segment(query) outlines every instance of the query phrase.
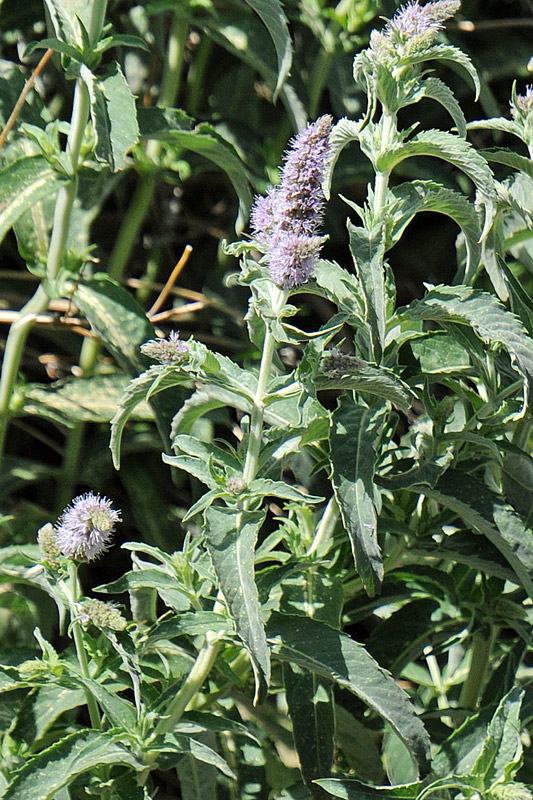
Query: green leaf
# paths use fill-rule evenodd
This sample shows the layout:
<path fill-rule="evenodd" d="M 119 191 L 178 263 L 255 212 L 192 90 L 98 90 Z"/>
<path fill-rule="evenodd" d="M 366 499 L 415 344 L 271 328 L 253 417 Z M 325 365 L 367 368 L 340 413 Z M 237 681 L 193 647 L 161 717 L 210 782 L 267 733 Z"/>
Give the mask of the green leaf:
<path fill-rule="evenodd" d="M 376 460 L 376 449 L 389 413 L 389 408 L 380 401 L 369 408 L 355 404 L 349 396 L 341 397 L 339 405 L 333 414 L 330 438 L 330 455 L 332 466 L 332 480 L 342 519 L 350 540 L 357 569 L 368 594 L 372 596 L 379 591 L 383 576 L 383 567 L 380 550 L 377 540 L 377 521 L 380 508 L 380 493 L 374 483 Z"/>
<path fill-rule="evenodd" d="M 193 130 L 189 129 L 189 119 L 181 116 L 179 111 L 168 109 L 160 115 L 165 115 L 165 126 L 159 121 L 159 133 L 154 119 L 149 119 L 152 129 L 148 136 L 173 142 L 184 148 L 192 151 L 214 163 L 226 173 L 234 188 L 239 201 L 239 213 L 236 223 L 236 232 L 240 233 L 248 219 L 248 215 L 252 202 L 252 195 L 245 166 L 232 144 L 222 137 L 210 123 L 200 123 Z M 175 111 L 174 117 L 169 119 L 168 114 Z"/>
<path fill-rule="evenodd" d="M 70 285 L 70 289 L 74 291 L 74 300 L 89 321 L 92 328 L 126 372 L 133 376 L 145 369 L 146 360 L 140 352 L 140 345 L 155 336 L 155 331 L 142 308 L 129 292 L 118 285 L 103 273 L 97 273 L 90 280 Z"/>
<path fill-rule="evenodd" d="M 464 139 L 467 134 L 466 120 L 460 105 L 449 87 L 439 79 L 434 77 L 426 77 L 421 84 L 416 92 L 409 96 L 409 103 L 418 102 L 423 98 L 430 98 L 441 104 L 448 112 L 455 123 L 458 133 Z"/>
<path fill-rule="evenodd" d="M 353 371 L 347 371 L 341 374 L 337 369 L 332 372 L 324 371 L 314 378 L 314 384 L 317 390 L 329 390 L 333 389 L 346 390 L 354 390 L 378 396 L 389 401 L 398 408 L 404 411 L 408 411 L 415 397 L 407 385 L 391 371 L 381 367 L 376 367 L 354 356 L 349 364 L 353 364 Z"/>
<path fill-rule="evenodd" d="M 273 98 L 275 102 L 283 84 L 290 71 L 292 60 L 292 49 L 287 20 L 280 0 L 244 0 L 258 14 L 269 32 L 275 47 L 278 61 L 278 76 Z"/>
<path fill-rule="evenodd" d="M 32 750 L 40 749 L 39 742 L 53 724 L 64 712 L 86 704 L 86 694 L 84 690 L 80 689 L 63 688 L 55 685 L 42 686 L 34 693 L 27 696 L 14 732 L 14 738 L 25 741 Z M 3 691 L 2 680 L 3 676 L 0 672 L 0 692 Z"/>
<path fill-rule="evenodd" d="M 77 47 L 66 43 L 56 38 L 46 38 L 41 40 L 32 42 L 25 49 L 23 58 L 26 59 L 34 52 L 39 49 L 51 49 L 55 51 L 68 56 L 76 62 L 83 62 L 83 52 Z"/>
<path fill-rule="evenodd" d="M 214 749 L 191 737 L 169 733 L 162 737 L 157 738 L 152 744 L 153 752 L 157 754 L 157 763 L 160 769 L 167 770 L 176 766 L 181 760 L 181 754 L 189 754 L 195 759 L 204 764 L 212 765 L 229 778 L 236 780 L 235 774 L 224 759 Z"/>
<path fill-rule="evenodd" d="M 331 773 L 334 751 L 334 710 L 332 686 L 329 681 L 297 665 L 283 664 L 283 675 L 288 707 L 293 729 L 293 736 L 299 759 L 302 776 L 313 796 L 323 797 L 323 793 L 313 784 L 314 779 Z M 328 621 L 339 627 L 343 601 L 342 585 L 339 579 L 333 579 L 317 567 L 311 567 L 301 574 L 285 579 L 282 584 L 282 594 L 280 609 L 304 616 L 308 615 L 318 620 Z"/>
<path fill-rule="evenodd" d="M 392 218 L 391 242 L 387 244 L 387 249 L 399 240 L 407 226 L 417 213 L 424 211 L 441 213 L 453 219 L 461 229 L 464 235 L 467 252 L 466 276 L 473 276 L 480 260 L 481 250 L 479 243 L 481 235 L 481 226 L 477 211 L 472 203 L 463 195 L 433 181 L 414 180 L 392 188 L 390 191 L 398 201 L 398 205 L 393 207 Z"/>
<path fill-rule="evenodd" d="M 355 121 L 347 118 L 341 118 L 333 127 L 330 133 L 329 142 L 329 156 L 324 175 L 323 184 L 323 188 L 326 199 L 330 199 L 331 184 L 333 171 L 337 161 L 343 149 L 352 142 L 358 141 L 364 120 Z"/>
<path fill-rule="evenodd" d="M 37 755 L 22 767 L 8 786 L 3 796 L 3 800 L 52 800 L 62 787 L 69 785 L 77 777 L 99 766 L 120 764 L 141 771 L 145 766 L 119 741 L 124 738 L 124 733 L 110 731 L 105 733 L 88 730 L 81 730 L 71 734 Z"/>
<path fill-rule="evenodd" d="M 179 781 L 180 797 L 184 800 L 198 800 L 199 797 L 203 800 L 217 800 L 217 789 L 216 770 L 214 766 L 199 762 L 191 755 L 186 754 L 176 764 L 176 769 Z"/>
<path fill-rule="evenodd" d="M 233 627 L 231 620 L 224 616 L 210 611 L 195 611 L 191 612 L 180 613 L 177 617 L 164 619 L 155 625 L 151 630 L 149 635 L 150 641 L 155 641 L 161 639 L 171 639 L 185 634 L 190 635 L 199 635 L 204 634 L 209 631 L 231 631 Z"/>
<path fill-rule="evenodd" d="M 379 169 L 386 170 L 391 170 L 405 159 L 416 156 L 432 156 L 443 159 L 462 170 L 472 181 L 483 197 L 486 205 L 486 211 L 485 234 L 492 217 L 492 210 L 494 195 L 494 185 L 492 173 L 485 159 L 464 139 L 456 135 L 441 130 L 428 130 L 421 132 L 408 141 L 391 149 L 381 156 L 378 162 Z"/>
<path fill-rule="evenodd" d="M 123 395 L 129 384 L 128 376 L 116 374 L 114 375 L 99 375 L 86 378 L 78 378 L 59 381 L 49 386 L 38 384 L 25 384 L 22 404 L 13 409 L 15 415 L 30 414 L 56 421 L 69 427 L 78 422 L 109 422 L 115 413 Z M 135 420 L 153 420 L 153 412 L 145 402 L 132 411 Z"/>
<path fill-rule="evenodd" d="M 360 284 L 354 275 L 350 273 L 335 262 L 319 259 L 316 263 L 312 279 L 306 286 L 306 292 L 322 295 L 335 304 L 340 311 L 346 315 L 348 323 L 357 327 L 365 325 L 364 316 L 364 299 Z"/>
<path fill-rule="evenodd" d="M 489 540 L 503 555 L 515 573 L 518 582 L 522 585 L 529 595 L 533 598 L 533 532 L 525 527 L 520 517 L 496 495 L 489 490 L 481 483 L 465 473 L 449 469 L 439 479 L 435 487 L 419 486 L 418 490 L 431 497 L 444 506 L 456 512 L 466 523 L 485 535 Z M 417 486 L 408 487 L 416 492 Z"/>
<path fill-rule="evenodd" d="M 370 786 L 353 779 L 329 778 L 315 781 L 317 784 L 327 791 L 329 795 L 347 800 L 386 800 L 415 800 L 422 786 L 420 782 L 396 786 Z"/>
<path fill-rule="evenodd" d="M 139 140 L 139 132 L 134 99 L 119 65 L 115 61 L 107 69 L 106 73 L 95 75 L 85 66 L 80 67 L 80 75 L 89 90 L 91 117 L 96 138 L 96 158 L 109 166 L 113 173 L 125 168 L 126 162 L 126 155 Z"/>
<path fill-rule="evenodd" d="M 347 224 L 350 240 L 350 248 L 365 303 L 365 319 L 370 329 L 372 354 L 375 361 L 379 364 L 383 350 L 385 338 L 386 306 L 387 300 L 385 285 L 385 275 L 383 262 L 385 251 L 385 230 L 383 225 L 368 232 L 365 227 L 356 227 L 348 219 Z"/>
<path fill-rule="evenodd" d="M 111 691 L 101 684 L 94 680 L 79 675 L 76 680 L 89 690 L 89 691 L 97 701 L 112 727 L 123 728 L 131 733 L 136 728 L 137 718 L 135 707 L 132 703 L 121 697 L 115 691 Z"/>
<path fill-rule="evenodd" d="M 481 752 L 472 769 L 473 775 L 482 775 L 487 789 L 496 783 L 505 783 L 513 778 L 521 763 L 522 747 L 520 732 L 520 710 L 525 690 L 519 687 L 514 687 L 501 701 L 488 727 L 486 738 Z"/>
<path fill-rule="evenodd" d="M 449 334 L 443 331 L 430 331 L 419 338 L 411 339 L 410 346 L 414 355 L 419 361 L 422 372 L 426 374 L 454 374 L 463 372 L 470 368 L 470 359 L 465 349 Z"/>
<path fill-rule="evenodd" d="M 438 60 L 451 61 L 461 66 L 468 74 L 473 82 L 476 94 L 475 99 L 477 100 L 481 90 L 481 86 L 477 72 L 470 59 L 461 49 L 449 44 L 440 43 L 431 45 L 425 49 L 421 49 L 412 50 L 405 57 L 409 65 L 413 65 L 419 63 L 430 60 Z"/>
<path fill-rule="evenodd" d="M 526 388 L 533 377 L 533 352 L 532 343 L 521 323 L 514 314 L 506 310 L 496 298 L 487 293 L 478 291 L 466 286 L 438 286 L 431 289 L 423 299 L 414 301 L 404 310 L 411 319 L 456 322 L 470 327 L 485 343 L 493 345 L 503 345 L 510 353 L 512 366 L 523 376 Z"/>
<path fill-rule="evenodd" d="M 520 171 L 533 178 L 533 163 L 531 159 L 525 156 L 522 156 L 510 150 L 503 148 L 488 148 L 480 151 L 481 155 L 489 161 L 507 166 Z"/>
<path fill-rule="evenodd" d="M 265 511 L 243 511 L 211 505 L 204 514 L 206 545 L 231 615 L 235 622 L 237 632 L 250 655 L 256 682 L 256 703 L 264 698 L 270 679 L 270 656 L 260 612 L 257 588 L 254 579 L 254 556 L 258 532 L 264 520 Z"/>
<path fill-rule="evenodd" d="M 284 615 L 274 611 L 267 626 L 267 633 L 277 658 L 297 664 L 332 680 L 358 697 L 388 722 L 406 745 L 421 774 L 429 770 L 429 738 L 408 697 L 387 672 L 380 667 L 363 646 L 344 634 L 321 622 L 305 617 Z"/>
<path fill-rule="evenodd" d="M 32 209 L 34 205 L 48 196 L 56 193 L 67 181 L 53 170 L 43 156 L 29 156 L 13 162 L 0 171 L 0 195 L 2 199 L 0 214 L 0 241 L 23 214 Z"/>

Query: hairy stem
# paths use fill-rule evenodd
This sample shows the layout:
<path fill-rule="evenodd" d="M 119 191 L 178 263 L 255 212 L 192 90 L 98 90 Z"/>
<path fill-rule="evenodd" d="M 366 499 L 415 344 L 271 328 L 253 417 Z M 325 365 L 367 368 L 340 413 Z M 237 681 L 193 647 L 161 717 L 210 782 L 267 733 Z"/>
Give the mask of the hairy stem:
<path fill-rule="evenodd" d="M 334 496 L 332 496 L 325 507 L 322 516 L 318 525 L 316 531 L 313 541 L 307 551 L 306 555 L 309 556 L 318 551 L 322 544 L 326 542 L 332 535 L 339 517 L 339 510 L 337 502 Z"/>

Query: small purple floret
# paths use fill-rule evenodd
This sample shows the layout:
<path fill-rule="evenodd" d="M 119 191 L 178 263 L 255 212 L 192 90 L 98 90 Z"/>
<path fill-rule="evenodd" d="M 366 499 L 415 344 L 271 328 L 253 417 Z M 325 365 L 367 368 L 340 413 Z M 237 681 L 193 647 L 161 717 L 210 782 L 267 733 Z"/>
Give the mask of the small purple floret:
<path fill-rule="evenodd" d="M 256 198 L 251 217 L 253 237 L 267 249 L 269 271 L 273 281 L 282 288 L 288 290 L 303 284 L 311 277 L 324 238 L 316 235 L 322 221 L 324 199 L 322 184 L 329 148 L 329 135 L 332 121 L 330 116 L 324 115 L 301 132 L 293 141 L 286 155 L 279 185 L 270 188 L 266 196 Z"/>
<path fill-rule="evenodd" d="M 170 331 L 167 339 L 155 339 L 142 344 L 140 348 L 142 353 L 148 357 L 158 361 L 162 364 L 170 367 L 183 359 L 188 350 L 187 343 L 181 340 L 178 331 Z"/>
<path fill-rule="evenodd" d="M 527 115 L 533 111 L 533 86 L 531 85 L 526 86 L 526 91 L 524 95 L 517 95 L 514 102 L 511 100 L 511 111 L 512 115 L 515 119 L 522 115 Z"/>
<path fill-rule="evenodd" d="M 64 556 L 82 561 L 90 561 L 96 559 L 110 548 L 112 536 L 116 523 L 122 520 L 120 512 L 111 508 L 111 501 L 106 498 L 90 493 L 76 497 L 63 513 L 58 522 L 56 530 L 56 543 Z"/>

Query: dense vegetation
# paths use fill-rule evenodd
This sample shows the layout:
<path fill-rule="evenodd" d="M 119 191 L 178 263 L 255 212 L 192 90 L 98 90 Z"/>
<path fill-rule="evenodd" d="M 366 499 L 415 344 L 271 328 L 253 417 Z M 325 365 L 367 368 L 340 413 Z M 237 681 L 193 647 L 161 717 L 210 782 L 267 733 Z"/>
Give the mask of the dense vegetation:
<path fill-rule="evenodd" d="M 533 378 L 533 166 L 532 10 L 531 2 L 327 0 L 156 0 L 144 4 L 107 0 L 4 1 L 0 7 L 0 193 L 2 370 L 0 384 L 0 797 L 6 800 L 147 800 L 254 800 L 478 798 L 532 800 L 533 763 L 527 749 L 533 716 L 530 650 L 533 588 L 533 484 L 531 386 Z"/>

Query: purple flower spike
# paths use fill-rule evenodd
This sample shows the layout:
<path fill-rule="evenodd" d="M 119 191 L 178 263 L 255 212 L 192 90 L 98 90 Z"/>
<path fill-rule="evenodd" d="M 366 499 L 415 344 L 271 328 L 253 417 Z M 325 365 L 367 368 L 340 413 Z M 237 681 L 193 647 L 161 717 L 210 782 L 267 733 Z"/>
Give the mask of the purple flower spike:
<path fill-rule="evenodd" d="M 112 535 L 117 522 L 121 521 L 121 516 L 119 512 L 111 508 L 111 501 L 106 498 L 91 492 L 75 498 L 59 519 L 56 531 L 56 543 L 64 556 L 81 561 L 90 561 L 96 559 L 110 548 Z"/>
<path fill-rule="evenodd" d="M 267 249 L 269 270 L 272 280 L 280 287 L 287 290 L 303 284 L 311 277 L 324 238 L 316 235 L 322 221 L 324 198 L 322 184 L 329 148 L 328 140 L 332 121 L 330 116 L 324 115 L 301 132 L 293 141 L 286 155 L 279 186 L 270 188 L 266 197 L 257 197 L 251 215 L 253 236 Z"/>

